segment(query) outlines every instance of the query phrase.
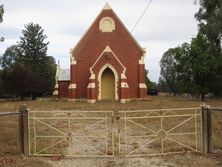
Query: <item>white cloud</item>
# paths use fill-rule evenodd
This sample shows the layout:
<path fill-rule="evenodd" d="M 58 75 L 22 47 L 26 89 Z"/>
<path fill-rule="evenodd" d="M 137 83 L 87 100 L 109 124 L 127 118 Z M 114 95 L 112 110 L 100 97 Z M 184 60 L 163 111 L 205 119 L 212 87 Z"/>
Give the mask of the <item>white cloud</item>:
<path fill-rule="evenodd" d="M 4 52 L 6 48 L 18 41 L 25 24 L 32 22 L 37 23 L 43 27 L 50 43 L 49 47 L 48 54 L 54 56 L 57 60 L 60 59 L 61 66 L 64 68 L 69 68 L 69 50 L 75 45 L 91 24 L 97 16 L 105 4 L 107 0 L 86 0 L 82 1 L 78 0 L 67 0 L 63 1 L 59 0 L 40 0 L 36 1 L 24 0 L 6 0 L 2 2 L 5 7 L 4 21 L 0 25 L 0 32 L 6 38 L 5 42 L 0 44 L 0 54 Z M 197 28 L 194 16 L 198 9 L 198 6 L 193 5 L 193 0 L 153 0 L 153 1 L 145 14 L 133 33 L 134 36 L 142 46 L 148 48 L 148 55 L 145 60 L 147 69 L 149 69 L 149 76 L 151 80 L 158 81 L 159 73 L 159 62 L 163 53 L 170 47 L 174 47 L 182 43 L 190 40 L 197 32 Z M 110 0 L 108 1 L 114 10 L 129 30 L 131 30 L 143 11 L 148 2 L 147 0 Z"/>

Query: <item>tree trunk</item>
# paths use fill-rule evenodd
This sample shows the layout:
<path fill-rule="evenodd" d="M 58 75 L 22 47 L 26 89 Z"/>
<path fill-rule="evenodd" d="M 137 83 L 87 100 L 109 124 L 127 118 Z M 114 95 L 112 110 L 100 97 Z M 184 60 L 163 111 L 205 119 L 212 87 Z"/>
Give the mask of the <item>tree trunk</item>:
<path fill-rule="evenodd" d="M 201 93 L 201 101 L 204 101 L 205 99 L 205 94 L 203 93 Z"/>

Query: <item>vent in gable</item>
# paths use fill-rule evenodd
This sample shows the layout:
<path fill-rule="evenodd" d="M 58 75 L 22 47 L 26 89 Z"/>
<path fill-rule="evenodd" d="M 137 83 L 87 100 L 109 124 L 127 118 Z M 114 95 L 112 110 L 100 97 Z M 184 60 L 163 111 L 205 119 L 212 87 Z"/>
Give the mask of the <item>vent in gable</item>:
<path fill-rule="evenodd" d="M 115 30 L 115 23 L 113 19 L 109 17 L 105 17 L 101 19 L 100 22 L 99 29 L 103 32 L 113 32 L 111 31 Z"/>

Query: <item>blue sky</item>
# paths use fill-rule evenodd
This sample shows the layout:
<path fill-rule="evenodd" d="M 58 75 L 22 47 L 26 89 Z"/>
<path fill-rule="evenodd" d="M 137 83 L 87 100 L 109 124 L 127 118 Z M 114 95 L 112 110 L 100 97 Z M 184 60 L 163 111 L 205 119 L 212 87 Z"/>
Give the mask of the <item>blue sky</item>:
<path fill-rule="evenodd" d="M 83 0 L 40 0 L 36 1 L 26 0 L 2 0 L 0 4 L 4 3 L 5 11 L 3 23 L 0 24 L 0 35 L 5 36 L 5 41 L 0 44 L 0 55 L 4 53 L 6 48 L 16 43 L 21 35 L 25 24 L 32 22 L 37 23 L 43 27 L 45 33 L 48 37 L 47 39 L 50 43 L 48 47 L 48 55 L 53 56 L 56 60 L 60 60 L 61 68 L 69 68 L 69 54 L 70 48 L 73 48 L 100 12 L 107 1 L 129 30 L 131 30 L 149 1 L 149 0 Z M 149 78 L 153 81 L 158 81 L 160 71 L 159 62 L 164 52 L 170 48 L 175 47 L 185 42 L 189 42 L 191 38 L 196 36 L 197 30 L 197 23 L 193 16 L 198 10 L 198 5 L 194 5 L 193 0 L 153 0 L 147 11 L 138 25 L 132 34 L 142 47 L 147 48 L 147 54 L 145 60 L 146 69 L 149 69 Z"/>

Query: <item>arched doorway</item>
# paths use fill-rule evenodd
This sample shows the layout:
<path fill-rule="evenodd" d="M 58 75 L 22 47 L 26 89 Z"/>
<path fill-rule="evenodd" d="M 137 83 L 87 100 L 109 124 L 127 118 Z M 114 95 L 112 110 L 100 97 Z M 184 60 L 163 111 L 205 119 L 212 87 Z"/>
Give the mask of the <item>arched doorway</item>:
<path fill-rule="evenodd" d="M 101 97 L 102 101 L 104 99 L 115 99 L 115 77 L 113 71 L 109 68 L 107 67 L 103 72 L 101 78 Z"/>

